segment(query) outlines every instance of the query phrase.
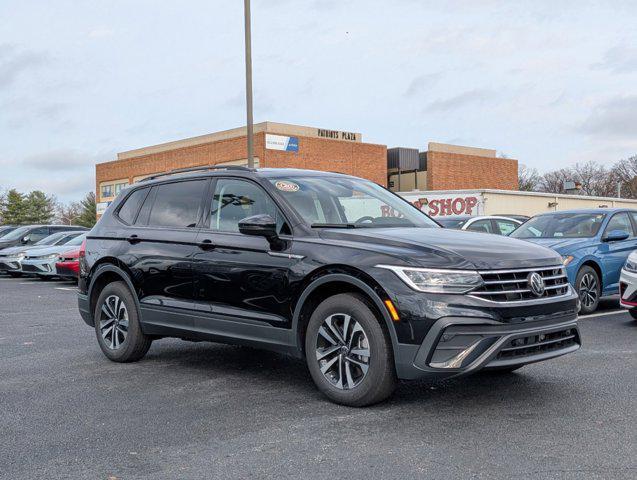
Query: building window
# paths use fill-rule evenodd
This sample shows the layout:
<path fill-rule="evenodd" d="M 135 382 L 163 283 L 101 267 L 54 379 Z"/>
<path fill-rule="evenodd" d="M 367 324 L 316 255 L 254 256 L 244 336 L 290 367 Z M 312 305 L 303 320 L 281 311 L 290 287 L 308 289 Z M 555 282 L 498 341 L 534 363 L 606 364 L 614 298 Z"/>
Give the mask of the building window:
<path fill-rule="evenodd" d="M 115 189 L 114 191 L 115 195 L 118 195 L 121 191 L 123 189 L 127 186 L 128 186 L 128 183 L 124 182 L 125 183 L 119 183 L 115 184 Z"/>
<path fill-rule="evenodd" d="M 108 198 L 113 197 L 113 185 L 108 184 L 110 185 L 102 185 L 101 188 L 101 197 L 104 198 Z"/>

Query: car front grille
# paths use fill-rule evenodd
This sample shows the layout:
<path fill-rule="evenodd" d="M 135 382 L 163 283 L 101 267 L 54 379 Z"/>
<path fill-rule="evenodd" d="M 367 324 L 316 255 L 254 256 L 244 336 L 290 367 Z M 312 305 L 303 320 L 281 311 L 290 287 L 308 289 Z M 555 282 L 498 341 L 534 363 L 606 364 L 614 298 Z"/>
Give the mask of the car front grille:
<path fill-rule="evenodd" d="M 563 296 L 568 293 L 568 279 L 564 267 L 560 265 L 547 267 L 507 270 L 479 271 L 484 282 L 482 286 L 469 294 L 489 301 L 503 303 L 536 300 Z M 544 288 L 541 294 L 533 291 L 530 285 L 529 276 L 534 273 L 539 274 L 544 284 Z"/>
<path fill-rule="evenodd" d="M 538 333 L 508 341 L 500 350 L 495 360 L 506 360 L 534 356 L 566 349 L 575 345 L 579 345 L 580 341 L 577 329 L 573 328 L 568 328 L 563 330 L 547 333 Z"/>

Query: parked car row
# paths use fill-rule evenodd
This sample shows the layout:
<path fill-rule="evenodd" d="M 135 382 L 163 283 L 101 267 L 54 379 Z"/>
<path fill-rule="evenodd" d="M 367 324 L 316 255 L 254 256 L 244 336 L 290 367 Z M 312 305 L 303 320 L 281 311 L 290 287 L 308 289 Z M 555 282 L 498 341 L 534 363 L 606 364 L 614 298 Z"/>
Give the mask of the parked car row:
<path fill-rule="evenodd" d="M 15 228 L 0 238 L 0 245 L 5 247 L 0 250 L 0 271 L 15 277 L 26 275 L 34 275 L 43 279 L 49 279 L 54 277 L 67 278 L 77 278 L 79 251 L 80 247 L 86 236 L 87 228 L 52 225 L 35 225 Z"/>

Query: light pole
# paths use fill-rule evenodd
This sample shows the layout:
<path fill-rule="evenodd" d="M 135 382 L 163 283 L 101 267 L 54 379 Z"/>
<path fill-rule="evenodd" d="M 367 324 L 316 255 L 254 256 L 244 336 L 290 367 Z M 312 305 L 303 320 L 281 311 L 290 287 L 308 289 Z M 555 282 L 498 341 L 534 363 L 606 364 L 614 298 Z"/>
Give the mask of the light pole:
<path fill-rule="evenodd" d="M 251 48 L 251 27 L 250 0 L 244 0 L 245 34 L 245 56 L 246 78 L 246 97 L 247 119 L 247 139 L 248 161 L 248 168 L 254 168 L 253 145 L 253 108 L 252 85 L 252 71 Z"/>

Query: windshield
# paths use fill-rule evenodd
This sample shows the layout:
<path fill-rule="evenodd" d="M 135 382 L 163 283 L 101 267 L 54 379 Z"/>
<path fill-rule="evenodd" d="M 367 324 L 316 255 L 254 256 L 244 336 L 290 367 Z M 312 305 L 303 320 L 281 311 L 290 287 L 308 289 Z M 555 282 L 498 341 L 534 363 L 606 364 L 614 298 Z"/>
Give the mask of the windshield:
<path fill-rule="evenodd" d="M 303 219 L 314 228 L 329 227 L 369 228 L 392 227 L 406 227 L 439 228 L 439 226 L 426 215 L 405 201 L 372 182 L 360 179 L 329 176 L 324 177 L 284 177 L 268 179 Z"/>
<path fill-rule="evenodd" d="M 59 232 L 50 235 L 35 243 L 34 245 L 54 245 L 67 234 L 63 232 Z"/>
<path fill-rule="evenodd" d="M 510 236 L 516 238 L 583 238 L 594 237 L 599 231 L 606 214 L 574 213 L 542 215 L 532 218 L 512 232 Z"/>
<path fill-rule="evenodd" d="M 31 228 L 32 227 L 26 226 L 22 227 L 20 227 L 15 230 L 14 230 L 1 238 L 4 242 L 5 240 L 9 241 L 16 240 L 23 237 L 24 236 L 28 233 Z"/>
<path fill-rule="evenodd" d="M 446 218 L 442 217 L 444 218 L 436 218 L 436 221 L 441 224 L 446 228 L 457 229 L 461 229 L 463 225 L 467 222 L 467 219 L 450 218 Z"/>
<path fill-rule="evenodd" d="M 63 245 L 70 246 L 80 246 L 84 240 L 86 236 L 86 234 L 81 234 L 68 241 Z"/>

